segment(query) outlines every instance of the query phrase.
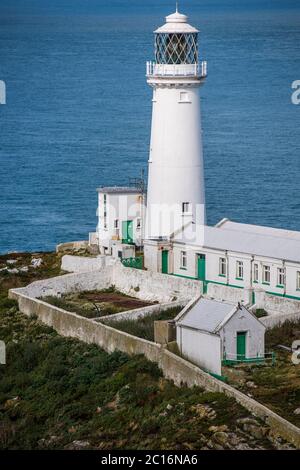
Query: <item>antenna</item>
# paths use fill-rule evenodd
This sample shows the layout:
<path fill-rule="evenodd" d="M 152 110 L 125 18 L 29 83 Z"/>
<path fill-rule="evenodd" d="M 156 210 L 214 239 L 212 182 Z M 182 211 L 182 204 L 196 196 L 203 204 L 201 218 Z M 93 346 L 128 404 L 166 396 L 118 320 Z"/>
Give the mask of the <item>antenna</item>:
<path fill-rule="evenodd" d="M 178 13 L 178 3 L 180 2 L 176 1 L 176 13 Z"/>

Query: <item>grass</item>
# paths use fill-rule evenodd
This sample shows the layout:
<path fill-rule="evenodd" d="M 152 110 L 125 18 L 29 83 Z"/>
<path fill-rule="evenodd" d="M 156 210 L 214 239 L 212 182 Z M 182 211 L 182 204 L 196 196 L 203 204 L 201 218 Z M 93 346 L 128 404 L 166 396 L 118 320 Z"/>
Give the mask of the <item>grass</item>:
<path fill-rule="evenodd" d="M 285 322 L 283 325 L 267 330 L 265 339 L 266 343 L 266 351 L 275 351 L 276 357 L 276 362 L 274 366 L 269 365 L 247 366 L 239 367 L 235 372 L 232 368 L 228 374 L 228 369 L 224 367 L 224 373 L 230 377 L 230 383 L 236 386 L 245 393 L 250 393 L 254 398 L 294 424 L 300 427 L 300 415 L 294 413 L 295 410 L 300 407 L 300 366 L 292 363 L 291 358 L 291 353 L 276 349 L 277 344 L 282 344 L 290 347 L 293 341 L 300 338 L 300 322 Z M 248 382 L 253 382 L 255 386 L 248 387 Z"/>
<path fill-rule="evenodd" d="M 300 340 L 300 321 L 296 322 L 287 321 L 283 324 L 275 327 L 266 331 L 266 345 L 267 349 L 272 349 L 279 344 L 285 345 L 291 347 L 293 340 Z"/>
<path fill-rule="evenodd" d="M 115 307 L 112 305 L 107 305 L 103 308 L 101 308 L 101 315 L 99 311 L 92 302 L 87 302 L 83 305 L 77 303 L 73 301 L 68 300 L 68 298 L 63 297 L 59 298 L 54 296 L 48 296 L 41 299 L 41 300 L 59 308 L 72 312 L 77 313 L 77 314 L 86 318 L 96 318 L 107 315 L 118 313 L 125 309 Z"/>
<path fill-rule="evenodd" d="M 109 449 L 202 449 L 211 437 L 210 425 L 225 425 L 237 434 L 241 433 L 236 427 L 236 419 L 250 415 L 232 399 L 218 393 L 205 392 L 199 388 L 178 388 L 163 378 L 158 367 L 141 356 L 129 357 L 119 351 L 109 355 L 94 345 L 88 345 L 76 340 L 59 337 L 51 328 L 41 325 L 33 318 L 26 317 L 19 312 L 14 301 L 8 301 L 2 295 L 0 306 L 0 336 L 7 344 L 7 365 L 0 366 L 0 449 L 54 449 L 67 448 L 75 441 L 85 441 L 88 448 Z M 199 416 L 195 410 L 203 405 L 208 406 L 216 413 L 213 420 Z M 268 449 L 272 444 L 265 443 Z"/>
<path fill-rule="evenodd" d="M 20 274 L 0 275 L 0 339 L 4 340 L 7 348 L 7 365 L 0 365 L 0 449 L 53 449 L 74 448 L 74 441 L 81 441 L 88 449 L 164 449 L 185 450 L 218 448 L 210 426 L 228 426 L 228 435 L 233 436 L 237 443 L 248 443 L 251 448 L 274 448 L 274 444 L 267 437 L 259 440 L 248 438 L 237 419 L 251 417 L 250 413 L 224 394 L 206 392 L 197 387 L 190 389 L 184 387 L 178 388 L 162 377 L 160 370 L 142 356 L 129 357 L 123 353 L 115 352 L 109 355 L 94 345 L 89 345 L 73 339 L 60 337 L 53 329 L 41 324 L 33 317 L 29 318 L 19 312 L 16 302 L 7 298 L 7 289 L 16 285 L 20 286 L 37 279 L 60 274 L 59 258 L 54 254 L 43 254 L 44 263 L 40 268 L 29 272 L 25 278 Z M 31 254 L 24 254 L 22 258 L 24 263 L 30 262 Z M 211 410 L 213 417 L 198 412 L 204 409 Z M 171 314 L 165 311 L 161 319 Z"/>
<path fill-rule="evenodd" d="M 113 286 L 102 290 L 86 291 L 66 294 L 61 297 L 49 296 L 41 298 L 42 300 L 50 304 L 68 311 L 74 312 L 81 316 L 88 318 L 99 318 L 103 316 L 110 315 L 117 313 L 150 305 L 152 304 L 127 295 L 119 291 Z"/>
<path fill-rule="evenodd" d="M 28 272 L 20 272 L 15 274 L 4 271 L 0 271 L 0 293 L 7 293 L 10 288 L 17 287 L 23 287 L 34 281 L 51 277 L 57 276 L 64 273 L 61 270 L 61 256 L 51 252 L 41 252 L 37 253 L 12 253 L 4 255 L 0 255 L 0 268 L 7 266 L 6 261 L 12 259 L 16 260 L 16 264 L 8 267 L 13 268 L 19 268 L 23 266 L 29 266 Z M 43 262 L 39 268 L 30 267 L 32 258 L 42 258 Z"/>
<path fill-rule="evenodd" d="M 155 313 L 139 319 L 137 320 L 128 320 L 112 321 L 105 321 L 105 324 L 117 329 L 150 341 L 154 341 L 154 321 L 159 320 L 169 320 L 174 318 L 179 313 L 182 308 L 180 307 L 174 307 L 159 313 Z"/>

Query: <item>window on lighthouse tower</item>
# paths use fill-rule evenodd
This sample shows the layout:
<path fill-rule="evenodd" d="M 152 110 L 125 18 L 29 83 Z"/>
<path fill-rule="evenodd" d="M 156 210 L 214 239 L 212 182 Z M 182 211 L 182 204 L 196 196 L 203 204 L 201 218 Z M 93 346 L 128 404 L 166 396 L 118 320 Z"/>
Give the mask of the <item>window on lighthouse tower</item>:
<path fill-rule="evenodd" d="M 194 64 L 198 62 L 198 33 L 157 33 L 155 41 L 155 51 L 156 63 L 161 64 Z"/>

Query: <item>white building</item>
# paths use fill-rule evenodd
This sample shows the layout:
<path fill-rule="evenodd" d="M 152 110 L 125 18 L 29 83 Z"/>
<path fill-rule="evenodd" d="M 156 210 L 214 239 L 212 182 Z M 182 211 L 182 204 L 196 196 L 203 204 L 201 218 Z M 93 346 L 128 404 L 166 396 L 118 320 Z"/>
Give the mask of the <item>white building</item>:
<path fill-rule="evenodd" d="M 248 310 L 243 306 L 239 304 L 235 305 L 231 303 L 217 301 L 201 297 L 191 301 L 175 319 L 176 329 L 176 338 L 179 350 L 182 356 L 210 372 L 216 374 L 221 375 L 222 367 L 222 361 L 225 359 L 229 361 L 254 361 L 264 359 L 265 355 L 265 351 L 264 336 L 266 327 Z"/>
<path fill-rule="evenodd" d="M 140 247 L 142 245 L 144 225 L 145 199 L 145 195 L 141 189 L 133 187 L 104 187 L 98 189 L 98 208 L 97 212 L 98 218 L 98 223 L 97 230 L 99 250 L 101 254 L 112 254 L 117 257 L 129 257 L 134 255 L 134 246 Z M 126 255 L 123 254 L 126 250 Z"/>
<path fill-rule="evenodd" d="M 259 226 L 235 223 L 225 219 L 214 227 L 203 226 L 200 236 L 194 240 L 186 240 L 184 234 L 187 229 L 181 230 L 180 237 L 171 237 L 151 246 L 147 245 L 145 249 L 145 265 L 152 270 L 200 280 L 204 282 L 204 293 L 210 283 L 237 288 L 247 288 L 260 289 L 275 295 L 300 300 L 300 233 L 296 232 Z M 255 291 L 254 293 L 253 303 L 255 303 Z"/>

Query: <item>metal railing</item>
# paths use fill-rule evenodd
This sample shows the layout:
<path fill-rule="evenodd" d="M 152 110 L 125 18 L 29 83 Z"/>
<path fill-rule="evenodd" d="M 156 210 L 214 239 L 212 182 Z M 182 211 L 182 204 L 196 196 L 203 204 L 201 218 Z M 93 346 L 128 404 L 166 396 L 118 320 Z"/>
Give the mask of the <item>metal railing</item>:
<path fill-rule="evenodd" d="M 147 77 L 190 77 L 203 78 L 207 76 L 207 61 L 203 61 L 196 64 L 158 64 L 154 62 L 147 62 L 146 67 L 146 73 Z"/>
<path fill-rule="evenodd" d="M 269 353 L 266 353 L 260 356 L 259 355 L 250 357 L 246 357 L 243 355 L 224 353 L 224 356 L 222 361 L 222 365 L 235 365 L 245 363 L 262 364 L 266 363 L 270 363 L 274 366 L 276 359 L 274 351 Z"/>

